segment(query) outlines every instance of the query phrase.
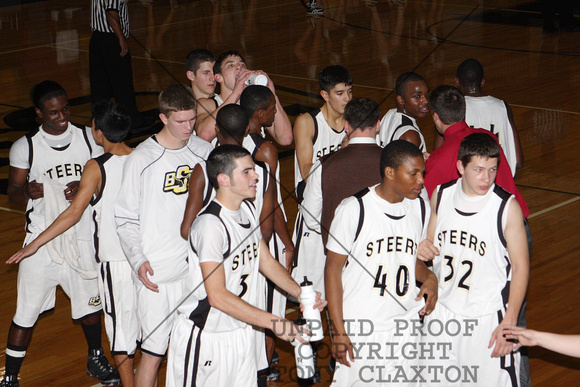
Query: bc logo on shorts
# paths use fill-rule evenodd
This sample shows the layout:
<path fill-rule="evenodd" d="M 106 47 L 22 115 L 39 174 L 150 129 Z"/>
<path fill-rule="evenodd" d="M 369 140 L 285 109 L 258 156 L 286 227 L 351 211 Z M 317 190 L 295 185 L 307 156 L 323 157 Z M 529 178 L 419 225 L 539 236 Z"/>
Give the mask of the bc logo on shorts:
<path fill-rule="evenodd" d="M 188 186 L 189 180 L 192 170 L 189 166 L 185 165 L 177 168 L 176 172 L 166 172 L 165 177 L 163 192 L 172 192 L 178 195 L 188 192 Z"/>
<path fill-rule="evenodd" d="M 100 306 L 101 304 L 101 299 L 100 295 L 95 296 L 97 297 L 90 297 L 88 303 L 89 305 L 94 306 Z"/>

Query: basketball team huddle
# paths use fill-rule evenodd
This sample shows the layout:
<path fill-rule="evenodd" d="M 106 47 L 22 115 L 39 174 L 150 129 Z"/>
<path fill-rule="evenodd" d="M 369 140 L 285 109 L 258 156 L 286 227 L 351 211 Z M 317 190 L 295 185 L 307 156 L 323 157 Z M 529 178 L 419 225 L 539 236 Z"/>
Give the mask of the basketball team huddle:
<path fill-rule="evenodd" d="M 6 262 L 19 265 L 17 306 L 8 337 L 3 386 L 18 386 L 18 375 L 39 316 L 55 307 L 55 286 L 60 285 L 71 300 L 72 319 L 81 323 L 89 350 L 87 371 L 104 385 L 157 386 L 160 363 L 167 358 L 166 385 L 263 386 L 281 376 L 274 366 L 276 339 L 312 346 L 315 368 L 311 382 L 320 382 L 316 342 L 307 343 L 312 325 L 300 325 L 286 318 L 286 301 L 325 312 L 334 361 L 332 386 L 373 385 L 530 386 L 527 357 L 517 338 L 517 325 L 525 326 L 525 298 L 528 281 L 531 233 L 526 219 L 530 213 L 513 180 L 517 169 L 523 165 L 523 154 L 509 104 L 481 92 L 485 82 L 482 64 L 471 58 L 459 64 L 455 86 L 442 85 L 431 91 L 424 78 L 412 71 L 399 75 L 395 87 L 397 105 L 382 116 L 378 104 L 370 98 L 353 98 L 353 78 L 347 69 L 337 64 L 325 68 L 318 75 L 323 106 L 299 115 L 293 125 L 278 99 L 273 82 L 264 71 L 247 69 L 243 56 L 232 50 L 215 57 L 208 50 L 196 49 L 186 57 L 186 76 L 192 85 L 172 84 L 159 94 L 161 130 L 132 149 L 123 142 L 130 130 L 132 120 L 123 106 L 105 100 L 92 106 L 91 128 L 72 124 L 67 93 L 57 82 L 45 81 L 33 86 L 30 96 L 42 125 L 14 143 L 10 151 L 9 200 L 27 205 L 25 246 Z M 295 144 L 295 187 L 283 187 L 277 148 L 266 136 L 282 146 Z M 431 114 L 437 133 L 433 151 L 429 153 L 417 121 Z M 294 193 L 300 205 L 293 232 L 288 231 L 284 202 Z M 101 342 L 101 314 L 116 367 L 111 366 L 104 355 Z M 301 304 L 302 282 L 312 283 L 316 292 L 315 304 Z M 134 356 L 139 348 L 141 355 L 135 371 Z"/>

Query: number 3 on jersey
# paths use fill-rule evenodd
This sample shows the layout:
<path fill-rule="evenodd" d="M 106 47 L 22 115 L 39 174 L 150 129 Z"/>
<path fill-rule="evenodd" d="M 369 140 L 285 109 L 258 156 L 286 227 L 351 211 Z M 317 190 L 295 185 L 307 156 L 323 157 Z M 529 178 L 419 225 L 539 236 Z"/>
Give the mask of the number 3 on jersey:
<path fill-rule="evenodd" d="M 241 275 L 239 287 L 240 285 L 241 289 L 238 295 L 239 298 L 243 298 L 246 293 L 248 290 L 248 285 L 246 281 L 250 274 L 245 274 Z"/>
<path fill-rule="evenodd" d="M 463 272 L 463 274 L 458 282 L 457 287 L 468 291 L 470 290 L 470 284 L 468 281 L 473 269 L 473 262 L 466 259 L 461 262 L 461 270 L 457 270 Z M 445 265 L 449 267 L 449 274 L 444 277 L 444 282 L 448 282 L 452 280 L 455 274 L 453 263 L 455 257 L 447 255 L 444 256 Z"/>
<path fill-rule="evenodd" d="M 400 265 L 397 271 L 395 291 L 397 296 L 402 297 L 408 292 L 409 286 L 409 270 L 405 265 Z M 384 297 L 387 290 L 387 284 L 388 272 L 383 273 L 383 265 L 378 265 L 377 271 L 374 282 L 373 287 L 379 289 L 379 296 Z"/>

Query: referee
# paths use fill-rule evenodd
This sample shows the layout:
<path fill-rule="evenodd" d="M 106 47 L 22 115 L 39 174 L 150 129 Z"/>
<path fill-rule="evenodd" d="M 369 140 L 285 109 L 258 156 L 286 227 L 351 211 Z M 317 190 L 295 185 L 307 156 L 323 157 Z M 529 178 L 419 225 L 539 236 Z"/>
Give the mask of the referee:
<path fill-rule="evenodd" d="M 91 0 L 91 26 L 92 34 L 89 47 L 89 64 L 91 95 L 91 101 L 93 105 L 101 100 L 109 100 L 113 97 L 117 103 L 124 105 L 132 119 L 132 128 L 142 127 L 143 120 L 137 108 L 133 79 L 131 56 L 127 40 L 130 32 L 129 25 L 129 18 L 126 0 Z"/>

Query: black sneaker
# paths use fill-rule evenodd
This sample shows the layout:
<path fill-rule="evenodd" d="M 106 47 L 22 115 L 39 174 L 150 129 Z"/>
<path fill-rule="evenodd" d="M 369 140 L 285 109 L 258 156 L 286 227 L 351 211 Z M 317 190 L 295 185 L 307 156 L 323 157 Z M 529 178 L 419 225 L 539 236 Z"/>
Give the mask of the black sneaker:
<path fill-rule="evenodd" d="M 270 366 L 267 371 L 266 381 L 275 381 L 280 379 L 281 377 L 281 373 L 277 368 Z"/>
<path fill-rule="evenodd" d="M 98 379 L 103 386 L 110 386 L 119 385 L 121 382 L 120 376 L 117 370 L 112 367 L 105 356 L 102 348 L 94 350 L 90 350 L 87 362 L 87 374 Z"/>
<path fill-rule="evenodd" d="M 309 0 L 307 4 L 308 8 L 306 12 L 306 14 L 311 15 L 322 15 L 324 14 L 324 10 L 322 7 L 318 7 L 316 1 L 317 0 Z"/>
<path fill-rule="evenodd" d="M 17 378 L 17 375 L 5 375 L 1 381 L 0 382 L 0 387 L 19 387 L 19 382 Z"/>

